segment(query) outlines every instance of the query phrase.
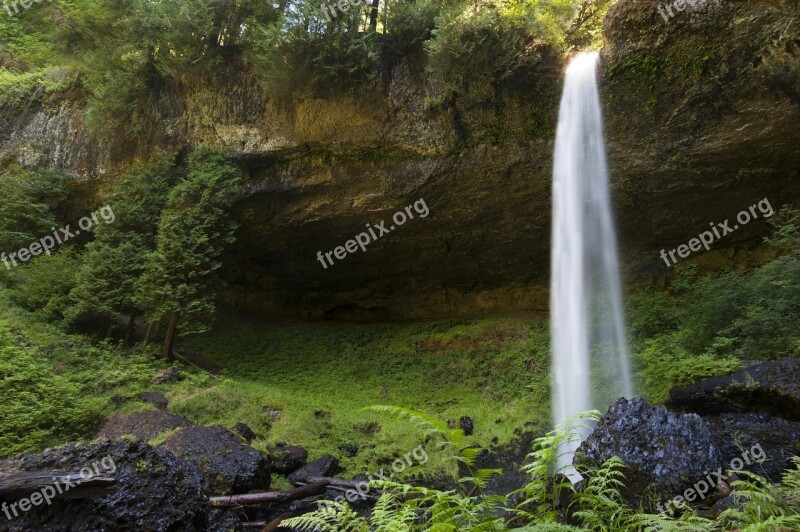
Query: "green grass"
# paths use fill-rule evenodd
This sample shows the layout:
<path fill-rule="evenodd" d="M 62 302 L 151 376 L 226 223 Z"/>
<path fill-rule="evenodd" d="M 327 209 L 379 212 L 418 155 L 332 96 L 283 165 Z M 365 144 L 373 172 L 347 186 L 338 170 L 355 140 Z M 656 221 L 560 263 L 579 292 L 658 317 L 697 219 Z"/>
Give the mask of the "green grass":
<path fill-rule="evenodd" d="M 549 358 L 546 323 L 514 319 L 490 319 L 387 325 L 308 323 L 266 324 L 238 316 L 222 314 L 211 332 L 182 341 L 180 348 L 210 366 L 224 367 L 223 378 L 200 390 L 194 382 L 183 382 L 168 393 L 174 411 L 202 424 L 220 423 L 228 427 L 242 420 L 257 433 L 256 447 L 283 441 L 308 447 L 312 458 L 328 453 L 335 455 L 349 474 L 371 473 L 424 442 L 424 435 L 405 422 L 360 410 L 368 405 L 397 404 L 457 424 L 461 416 L 470 416 L 475 422 L 475 435 L 468 440 L 483 446 L 512 441 L 515 431 L 530 422 L 544 430 L 549 414 Z M 453 474 L 455 465 L 444 453 L 431 452 L 424 475 Z M 340 449 L 351 444 L 358 446 L 358 454 L 349 456 Z M 273 421 L 264 411 L 269 409 L 281 412 Z M 410 468 L 404 473 L 414 475 L 424 470 Z"/>
<path fill-rule="evenodd" d="M 27 313 L 9 306 L 4 296 L 0 295 L 0 396 L 4 402 L 0 413 L 0 457 L 27 451 L 36 451 L 73 440 L 90 438 L 106 416 L 117 410 L 142 410 L 146 406 L 137 399 L 137 394 L 148 386 L 150 376 L 166 366 L 163 362 L 138 354 L 127 353 L 107 344 L 92 345 L 85 337 L 65 334 L 55 327 L 37 322 Z"/>

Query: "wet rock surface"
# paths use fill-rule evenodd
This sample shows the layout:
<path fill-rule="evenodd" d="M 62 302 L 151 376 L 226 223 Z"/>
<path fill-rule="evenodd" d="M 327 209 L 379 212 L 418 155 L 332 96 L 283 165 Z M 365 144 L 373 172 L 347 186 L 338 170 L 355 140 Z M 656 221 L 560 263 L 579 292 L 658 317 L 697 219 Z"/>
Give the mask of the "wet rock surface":
<path fill-rule="evenodd" d="M 270 485 L 270 467 L 268 458 L 243 442 L 222 426 L 209 427 L 192 427 L 179 429 L 165 440 L 158 448 L 171 452 L 180 459 L 195 465 L 201 472 L 208 488 L 215 495 L 241 494 L 253 489 L 267 489 Z"/>
<path fill-rule="evenodd" d="M 308 456 L 308 451 L 302 447 L 289 445 L 283 443 L 267 448 L 270 454 L 273 472 L 283 474 L 288 474 L 293 472 L 302 467 L 306 464 Z"/>
<path fill-rule="evenodd" d="M 97 436 L 102 438 L 113 439 L 119 439 L 126 435 L 131 435 L 140 440 L 150 440 L 165 432 L 171 431 L 181 427 L 187 427 L 192 424 L 186 418 L 158 410 L 127 414 L 114 414 L 106 420 L 98 431 Z"/>
<path fill-rule="evenodd" d="M 597 467 L 613 456 L 618 456 L 627 464 L 625 495 L 640 498 L 650 486 L 658 493 L 670 496 L 681 493 L 697 479 L 702 479 L 709 471 L 714 470 L 722 463 L 722 454 L 708 423 L 696 414 L 677 414 L 669 411 L 664 407 L 653 407 L 640 397 L 629 401 L 623 398 L 612 405 L 591 434 L 581 445 L 578 451 L 581 456 L 580 462 Z"/>
<path fill-rule="evenodd" d="M 338 462 L 336 458 L 330 455 L 325 455 L 309 463 L 292 473 L 287 477 L 289 481 L 296 484 L 308 482 L 308 479 L 314 477 L 322 477 L 331 476 L 336 473 L 338 466 Z"/>
<path fill-rule="evenodd" d="M 706 379 L 689 386 L 672 388 L 668 407 L 706 414 L 760 412 L 794 421 L 800 421 L 800 359 L 784 359 L 757 364 L 729 375 Z"/>
<path fill-rule="evenodd" d="M 721 453 L 725 470 L 739 468 L 753 472 L 776 483 L 780 482 L 784 471 L 793 467 L 790 460 L 793 456 L 800 455 L 800 423 L 794 422 L 764 414 L 726 414 L 716 417 L 706 417 L 716 438 L 716 444 Z"/>
<path fill-rule="evenodd" d="M 214 525 L 224 523 L 228 530 L 243 530 L 234 516 L 227 512 L 211 511 L 201 474 L 196 468 L 179 460 L 172 454 L 164 450 L 154 448 L 142 442 L 101 441 L 94 443 L 71 443 L 61 447 L 47 450 L 38 455 L 24 454 L 0 462 L 0 475 L 25 471 L 59 470 L 79 472 L 82 468 L 100 464 L 99 471 L 116 479 L 115 488 L 110 493 L 78 499 L 54 499 L 50 505 L 42 504 L 11 520 L 0 519 L 0 530 L 12 532 L 46 531 L 59 532 L 70 530 L 100 531 L 104 530 L 191 531 L 224 530 Z"/>
<path fill-rule="evenodd" d="M 166 397 L 162 394 L 157 392 L 151 391 L 146 391 L 139 394 L 139 399 L 144 402 L 150 404 L 154 406 L 160 410 L 166 410 L 168 405 L 168 401 Z"/>

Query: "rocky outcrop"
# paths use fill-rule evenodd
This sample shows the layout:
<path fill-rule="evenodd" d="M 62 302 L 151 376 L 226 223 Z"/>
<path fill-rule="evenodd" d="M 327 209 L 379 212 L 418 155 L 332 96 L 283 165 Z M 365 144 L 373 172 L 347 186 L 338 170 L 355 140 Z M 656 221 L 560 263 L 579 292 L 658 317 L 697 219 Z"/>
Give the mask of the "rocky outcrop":
<path fill-rule="evenodd" d="M 225 70 L 205 84 L 166 88 L 152 107 L 152 137 L 137 145 L 92 136 L 83 124 L 77 104 L 61 103 L 54 109 L 33 108 L 0 125 L 0 155 L 4 160 L 63 169 L 80 176 L 72 185 L 86 204 L 109 188 L 109 181 L 133 162 L 160 152 L 176 152 L 203 143 L 231 152 L 248 174 L 234 214 L 239 226 L 237 241 L 224 257 L 222 299 L 228 305 L 267 316 L 348 319 L 422 318 L 501 311 L 547 309 L 548 300 L 551 161 L 559 95 L 565 58 L 546 51 L 530 69 L 499 85 L 490 99 L 478 101 L 467 93 L 451 97 L 408 62 L 395 65 L 381 80 L 329 99 L 302 98 L 285 107 L 270 99 L 247 73 Z M 657 253 L 672 248 L 766 197 L 774 207 L 800 199 L 800 81 L 800 7 L 792 2 L 715 0 L 699 2 L 665 22 L 651 0 L 620 0 L 606 18 L 603 92 L 612 177 L 626 278 L 641 283 L 661 282 L 668 269 Z M 761 218 L 716 243 L 711 252 L 696 253 L 686 261 L 709 267 L 759 263 L 768 253 L 758 245 L 767 228 Z M 411 220 L 332 266 L 323 267 L 316 256 L 342 246 L 369 225 L 391 220 L 392 215 L 423 198 L 430 216 Z"/>
<path fill-rule="evenodd" d="M 158 410 L 126 414 L 114 414 L 106 420 L 98 431 L 97 436 L 108 439 L 120 439 L 128 434 L 139 440 L 148 441 L 166 432 L 192 425 L 189 421 L 183 417 Z"/>
<path fill-rule="evenodd" d="M 704 414 L 759 412 L 795 421 L 800 421 L 800 359 L 784 359 L 757 364 L 729 375 L 710 378 L 688 386 L 673 388 L 670 392 L 669 407 Z"/>
<path fill-rule="evenodd" d="M 726 414 L 719 416 L 704 417 L 715 436 L 716 444 L 720 451 L 726 468 L 731 469 L 731 464 L 738 465 L 737 459 L 742 462 L 741 468 L 755 473 L 776 483 L 780 482 L 783 474 L 788 469 L 794 468 L 790 458 L 800 455 L 800 423 L 794 422 L 764 414 L 747 413 L 749 414 Z"/>
<path fill-rule="evenodd" d="M 201 475 L 194 467 L 179 460 L 167 450 L 155 449 L 142 442 L 102 441 L 98 443 L 71 443 L 61 447 L 47 450 L 39 455 L 25 454 L 0 462 L 0 474 L 47 470 L 80 471 L 84 468 L 96 469 L 115 480 L 115 488 L 111 492 L 80 499 L 56 498 L 49 504 L 41 504 L 9 520 L 4 517 L 0 520 L 0 530 L 9 532 L 83 530 L 145 530 L 165 532 L 172 530 L 194 531 L 219 530 L 242 530 L 239 520 L 228 512 L 212 511 Z"/>
<path fill-rule="evenodd" d="M 599 421 L 598 425 L 578 449 L 579 462 L 596 468 L 615 455 L 619 457 L 627 464 L 625 493 L 639 501 L 648 490 L 654 490 L 658 495 L 669 496 L 680 493 L 721 465 L 723 458 L 708 423 L 696 414 L 675 414 L 662 407 L 653 407 L 640 397 L 629 401 L 623 398 L 618 400 Z"/>
<path fill-rule="evenodd" d="M 251 447 L 243 444 L 236 436 L 221 426 L 193 427 L 181 429 L 169 436 L 158 448 L 172 453 L 182 460 L 194 465 L 201 471 L 208 489 L 215 494 L 224 495 L 243 493 L 255 489 L 267 489 L 270 485 L 270 466 L 267 457 Z"/>
<path fill-rule="evenodd" d="M 709 222 L 733 221 L 740 211 L 767 197 L 774 208 L 797 200 L 800 189 L 800 147 L 797 124 L 800 120 L 800 6 L 797 2 L 710 0 L 697 1 L 665 19 L 657 9 L 674 3 L 639 0 L 620 0 L 611 8 L 605 22 L 604 74 L 603 92 L 610 162 L 618 205 L 622 243 L 629 267 L 641 277 L 659 278 L 668 270 L 657 254 L 662 248 L 673 249 L 709 228 Z M 763 251 L 756 248 L 765 224 L 763 220 L 752 222 L 714 244 L 711 252 L 695 253 L 684 262 L 704 267 L 718 267 L 736 262 L 753 265 L 763 258 Z"/>

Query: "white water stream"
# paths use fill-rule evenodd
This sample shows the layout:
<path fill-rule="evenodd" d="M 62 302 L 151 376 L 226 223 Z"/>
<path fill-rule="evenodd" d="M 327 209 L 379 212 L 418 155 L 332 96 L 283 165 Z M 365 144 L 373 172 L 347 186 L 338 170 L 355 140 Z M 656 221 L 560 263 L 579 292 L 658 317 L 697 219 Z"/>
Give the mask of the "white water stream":
<path fill-rule="evenodd" d="M 616 237 L 608 190 L 608 175 L 596 71 L 599 58 L 598 53 L 585 53 L 575 57 L 568 67 L 560 107 L 554 159 L 551 279 L 551 335 L 554 376 L 552 401 L 554 423 L 558 423 L 573 415 L 593 408 L 603 410 L 619 396 L 632 397 L 632 390 L 622 306 Z M 558 464 L 573 478 L 577 473 L 569 467 L 579 440 L 562 445 Z"/>

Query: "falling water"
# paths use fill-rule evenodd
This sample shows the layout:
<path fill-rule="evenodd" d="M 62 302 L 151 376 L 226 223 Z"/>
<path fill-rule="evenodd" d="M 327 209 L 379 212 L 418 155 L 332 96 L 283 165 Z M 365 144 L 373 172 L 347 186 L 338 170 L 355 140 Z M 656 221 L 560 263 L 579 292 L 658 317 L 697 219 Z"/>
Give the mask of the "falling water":
<path fill-rule="evenodd" d="M 553 181 L 553 215 L 551 281 L 551 331 L 554 374 L 553 397 L 553 419 L 558 423 L 577 413 L 594 408 L 603 409 L 620 396 L 632 397 L 632 389 L 625 336 L 615 232 L 608 191 L 608 176 L 596 72 L 599 55 L 595 52 L 577 55 L 568 67 L 560 108 L 555 151 Z M 565 468 L 570 477 L 578 475 L 569 465 L 580 441 L 563 444 L 558 465 Z"/>

